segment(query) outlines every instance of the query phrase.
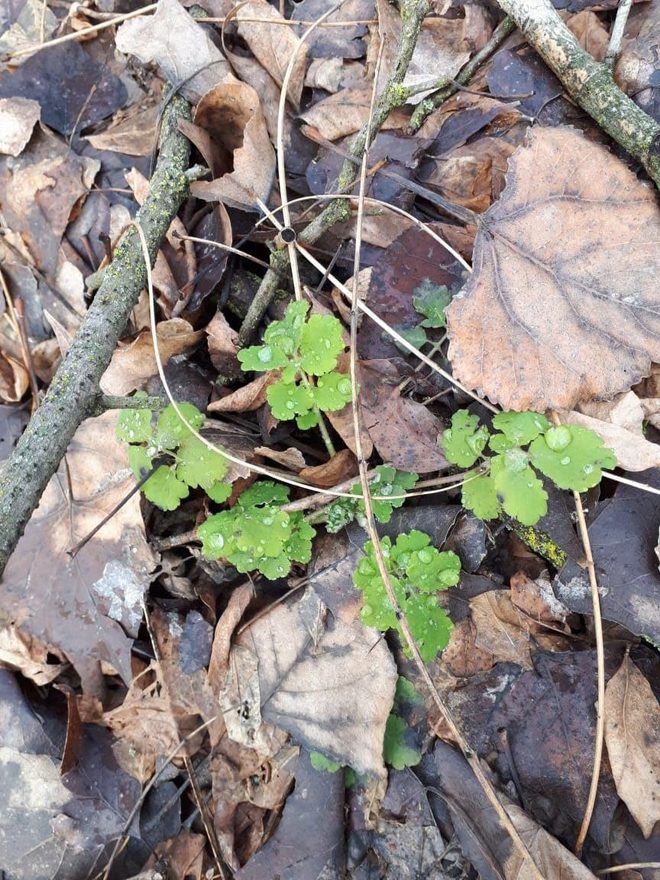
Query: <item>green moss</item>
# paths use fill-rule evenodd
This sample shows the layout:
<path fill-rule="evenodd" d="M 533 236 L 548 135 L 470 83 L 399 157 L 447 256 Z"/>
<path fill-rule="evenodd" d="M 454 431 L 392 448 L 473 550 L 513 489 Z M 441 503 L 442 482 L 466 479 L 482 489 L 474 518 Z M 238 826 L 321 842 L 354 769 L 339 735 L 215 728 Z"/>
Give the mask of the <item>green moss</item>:
<path fill-rule="evenodd" d="M 568 558 L 567 553 L 552 540 L 548 535 L 532 526 L 526 526 L 516 523 L 514 528 L 515 532 L 527 547 L 547 560 L 558 570 L 564 566 Z"/>

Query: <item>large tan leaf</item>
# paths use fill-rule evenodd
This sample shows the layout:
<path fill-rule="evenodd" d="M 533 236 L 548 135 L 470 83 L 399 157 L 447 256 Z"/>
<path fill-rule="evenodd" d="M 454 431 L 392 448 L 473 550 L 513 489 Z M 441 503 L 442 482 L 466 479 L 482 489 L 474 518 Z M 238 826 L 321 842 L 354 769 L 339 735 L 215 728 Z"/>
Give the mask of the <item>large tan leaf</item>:
<path fill-rule="evenodd" d="M 17 627 L 25 638 L 51 647 L 71 662 L 80 676 L 85 694 L 102 694 L 101 663 L 109 663 L 127 683 L 131 678 L 130 653 L 132 641 L 126 634 L 136 637 L 142 618 L 142 598 L 155 562 L 145 538 L 138 494 L 133 496 L 73 558 L 66 552 L 88 533 L 136 484 L 127 463 L 125 446 L 115 436 L 116 413 L 109 412 L 98 418 L 88 420 L 79 428 L 58 471 L 48 485 L 40 503 L 5 570 L 0 587 L 0 625 Z"/>
<path fill-rule="evenodd" d="M 660 819 L 660 707 L 648 681 L 627 655 L 620 668 L 607 685 L 605 703 L 606 728 L 605 733 L 607 750 L 618 794 L 626 804 L 645 837 L 650 837 L 656 824 Z"/>
<path fill-rule="evenodd" d="M 506 408 L 519 410 L 572 409 L 577 402 L 622 392 L 650 372 L 651 360 L 660 361 L 660 294 L 656 283 L 660 262 L 660 220 L 655 193 L 604 148 L 568 128 L 534 128 L 527 143 L 511 158 L 503 197 L 484 214 L 476 239 L 473 275 L 447 309 L 450 343 L 449 354 L 457 379 Z"/>
<path fill-rule="evenodd" d="M 378 633 L 357 621 L 347 624 L 339 620 L 326 620 L 326 608 L 313 590 L 308 589 L 301 598 L 276 608 L 253 624 L 240 637 L 230 659 L 230 670 L 234 663 L 247 670 L 246 653 L 252 652 L 256 674 L 241 682 L 244 698 L 251 691 L 260 695 L 260 716 L 254 720 L 269 722 L 291 733 L 295 741 L 353 767 L 360 773 L 384 774 L 382 751 L 385 726 L 392 704 L 397 676 L 396 667 L 385 642 Z M 229 730 L 233 725 L 230 715 L 238 713 L 235 700 L 225 718 Z M 239 703 L 238 714 L 243 710 L 242 726 L 253 724 Z M 250 736 L 255 741 L 256 729 Z"/>

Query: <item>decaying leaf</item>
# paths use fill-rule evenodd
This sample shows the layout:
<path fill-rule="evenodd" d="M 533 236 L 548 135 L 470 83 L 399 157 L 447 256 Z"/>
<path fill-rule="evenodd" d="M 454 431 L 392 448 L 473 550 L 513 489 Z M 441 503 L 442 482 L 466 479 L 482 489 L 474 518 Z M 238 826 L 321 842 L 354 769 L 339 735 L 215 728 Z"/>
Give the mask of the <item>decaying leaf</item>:
<path fill-rule="evenodd" d="M 259 376 L 255 379 L 224 397 L 210 403 L 208 407 L 208 412 L 240 412 L 253 411 L 264 405 L 267 399 L 266 394 L 268 386 L 278 379 L 278 371 L 270 371 Z"/>
<path fill-rule="evenodd" d="M 136 483 L 126 463 L 126 447 L 115 438 L 116 413 L 109 413 L 82 423 L 57 474 L 53 477 L 6 568 L 0 588 L 3 626 L 14 624 L 27 635 L 53 647 L 75 666 L 87 694 L 102 693 L 101 662 L 109 663 L 126 682 L 131 681 L 129 633 L 136 636 L 142 617 L 142 597 L 155 561 L 146 543 L 138 496 L 134 496 L 73 559 L 66 552 L 85 537 Z M 69 496 L 67 468 L 74 497 Z"/>
<path fill-rule="evenodd" d="M 579 402 L 628 390 L 633 383 L 649 373 L 652 360 L 660 361 L 660 305 L 656 280 L 660 264 L 660 218 L 654 192 L 603 147 L 567 128 L 534 128 L 525 147 L 518 150 L 510 162 L 506 188 L 499 201 L 485 214 L 476 239 L 473 275 L 447 310 L 450 343 L 449 354 L 457 378 L 504 408 L 520 410 L 570 409 Z"/>
<path fill-rule="evenodd" d="M 470 601 L 472 620 L 476 630 L 475 643 L 476 647 L 493 655 L 495 662 L 513 662 L 526 669 L 532 669 L 530 640 L 529 635 L 522 622 L 520 612 L 513 604 L 508 592 L 504 590 L 493 590 L 481 594 Z"/>
<path fill-rule="evenodd" d="M 157 365 L 151 330 L 140 332 L 136 339 L 126 347 L 115 352 L 108 368 L 101 379 L 101 389 L 108 394 L 124 395 L 142 386 L 145 381 L 157 373 Z M 193 347 L 203 336 L 203 331 L 194 331 L 190 323 L 180 318 L 172 318 L 157 325 L 157 335 L 161 360 L 164 365 L 175 355 L 183 353 Z"/>
<path fill-rule="evenodd" d="M 24 98 L 1 98 L 0 103 L 0 153 L 8 154 L 15 157 L 19 155 L 27 144 L 30 138 L 35 125 L 40 118 L 41 110 L 38 102 Z"/>
<path fill-rule="evenodd" d="M 357 621 L 350 625 L 325 619 L 325 607 L 313 590 L 308 589 L 302 597 L 273 609 L 267 616 L 257 620 L 239 637 L 238 644 L 242 651 L 250 650 L 258 663 L 258 686 L 263 719 L 290 732 L 295 740 L 363 773 L 383 774 L 383 742 L 386 721 L 391 708 L 396 680 L 396 668 L 386 645 L 379 634 Z"/>
<path fill-rule="evenodd" d="M 156 62 L 168 80 L 173 84 L 180 85 L 181 94 L 194 103 L 219 83 L 236 81 L 228 63 L 205 30 L 195 21 L 177 0 L 159 0 L 156 12 L 153 16 L 146 16 L 124 22 L 119 28 L 116 35 L 116 46 L 122 52 L 135 55 L 144 63 Z"/>
<path fill-rule="evenodd" d="M 660 707 L 648 681 L 627 654 L 620 668 L 607 684 L 605 699 L 605 732 L 607 751 L 618 794 L 626 804 L 646 838 L 651 836 L 660 816 Z"/>
<path fill-rule="evenodd" d="M 194 196 L 206 201 L 220 201 L 244 209 L 256 210 L 257 200 L 267 201 L 273 182 L 275 170 L 275 155 L 270 139 L 257 92 L 250 86 L 243 83 L 231 82 L 218 85 L 205 95 L 196 109 L 193 126 L 189 123 L 180 126 L 182 130 L 197 146 L 214 174 L 213 181 L 195 181 L 190 188 Z"/>
<path fill-rule="evenodd" d="M 280 24 L 283 19 L 279 12 L 264 0 L 249 0 L 238 5 L 233 19 L 238 23 L 238 33 L 244 39 L 259 62 L 280 87 L 283 83 L 284 75 L 291 58 L 295 53 L 295 60 L 287 92 L 287 97 L 295 107 L 299 106 L 307 62 L 305 46 L 291 28 Z M 275 23 L 269 24 L 269 19 Z"/>
<path fill-rule="evenodd" d="M 119 122 L 114 123 L 101 133 L 87 136 L 86 139 L 98 150 L 109 150 L 133 156 L 150 156 L 153 150 L 157 133 L 157 126 L 159 115 L 159 109 L 158 105 L 146 106 L 141 103 L 124 116 Z"/>

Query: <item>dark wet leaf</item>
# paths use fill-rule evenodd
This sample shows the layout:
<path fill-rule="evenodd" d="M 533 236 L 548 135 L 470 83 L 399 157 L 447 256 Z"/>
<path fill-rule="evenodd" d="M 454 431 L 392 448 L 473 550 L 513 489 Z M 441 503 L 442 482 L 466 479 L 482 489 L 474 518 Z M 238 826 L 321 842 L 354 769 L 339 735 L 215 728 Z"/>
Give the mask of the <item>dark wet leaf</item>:
<path fill-rule="evenodd" d="M 342 772 L 331 773 L 313 769 L 308 752 L 303 749 L 297 761 L 294 790 L 287 800 L 280 823 L 274 835 L 258 853 L 241 869 L 235 874 L 236 880 L 271 880 L 275 875 L 287 880 L 308 880 L 322 876 L 328 880 L 337 880 L 344 875 L 344 781 Z"/>
<path fill-rule="evenodd" d="M 319 28 L 308 39 L 308 51 L 311 58 L 321 57 L 355 59 L 363 57 L 366 53 L 366 43 L 364 38 L 368 32 L 367 25 L 351 25 L 344 28 Z M 375 14 L 375 0 L 347 0 L 333 15 L 331 21 L 336 22 L 344 20 L 350 21 L 374 19 Z M 303 0 L 295 4 L 292 19 L 297 20 L 315 20 L 327 11 L 325 0 Z M 300 33 L 305 29 L 301 27 Z"/>
<path fill-rule="evenodd" d="M 462 285 L 464 269 L 438 242 L 415 227 L 403 233 L 386 251 L 373 268 L 367 298 L 369 307 L 396 329 L 414 327 L 423 319 L 414 308 L 412 298 L 420 295 L 420 287 L 425 290 L 432 286 L 445 286 L 454 291 Z M 392 340 L 373 322 L 364 320 L 358 334 L 358 352 L 362 358 L 386 358 L 401 355 Z"/>
<path fill-rule="evenodd" d="M 13 72 L 0 73 L 0 97 L 23 97 L 38 101 L 41 105 L 41 119 L 49 126 L 67 137 L 75 130 L 79 132 L 91 125 L 104 119 L 123 106 L 127 99 L 126 88 L 119 78 L 92 59 L 85 49 L 77 42 L 68 42 L 32 56 Z"/>
<path fill-rule="evenodd" d="M 563 86 L 532 49 L 526 48 L 519 52 L 503 49 L 496 53 L 488 69 L 487 80 L 489 89 L 494 96 L 519 99 L 519 109 L 527 115 L 536 116 L 547 103 L 563 93 Z"/>
<path fill-rule="evenodd" d="M 621 624 L 635 634 L 645 636 L 657 645 L 660 640 L 660 576 L 655 548 L 658 541 L 659 514 L 657 496 L 626 486 L 620 486 L 611 501 L 605 503 L 589 530 L 601 596 L 601 610 L 604 618 Z M 569 561 L 556 577 L 554 590 L 563 603 L 573 611 L 590 614 L 592 609 L 587 572 L 574 561 Z M 657 470 L 632 475 L 639 481 L 660 488 L 660 475 Z"/>

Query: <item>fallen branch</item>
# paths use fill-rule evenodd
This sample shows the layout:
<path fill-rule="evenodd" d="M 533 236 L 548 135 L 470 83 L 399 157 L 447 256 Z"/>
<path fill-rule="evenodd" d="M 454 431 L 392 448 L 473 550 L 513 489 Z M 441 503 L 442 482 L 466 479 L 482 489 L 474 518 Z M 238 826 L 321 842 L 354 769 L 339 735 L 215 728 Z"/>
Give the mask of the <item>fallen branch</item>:
<path fill-rule="evenodd" d="M 0 475 L 0 570 L 1 574 L 48 482 L 57 469 L 78 426 L 87 418 L 97 413 L 101 399 L 99 384 L 146 281 L 146 273 L 138 233 L 132 228 L 115 250 L 113 260 L 71 346 L 58 370 L 40 407 L 35 413 Z M 163 114 L 158 160 L 146 200 L 138 212 L 137 218 L 146 235 L 150 257 L 153 263 L 166 232 L 188 192 L 189 141 L 178 131 L 178 119 L 190 117 L 189 106 L 182 98 L 174 96 Z"/>
<path fill-rule="evenodd" d="M 631 155 L 639 160 L 660 189 L 660 125 L 635 104 L 615 83 L 608 64 L 596 62 L 593 57 L 582 48 L 574 35 L 570 32 L 548 0 L 498 0 L 499 6 L 514 20 L 529 42 L 559 79 L 575 102 L 593 118 L 601 128 Z"/>

